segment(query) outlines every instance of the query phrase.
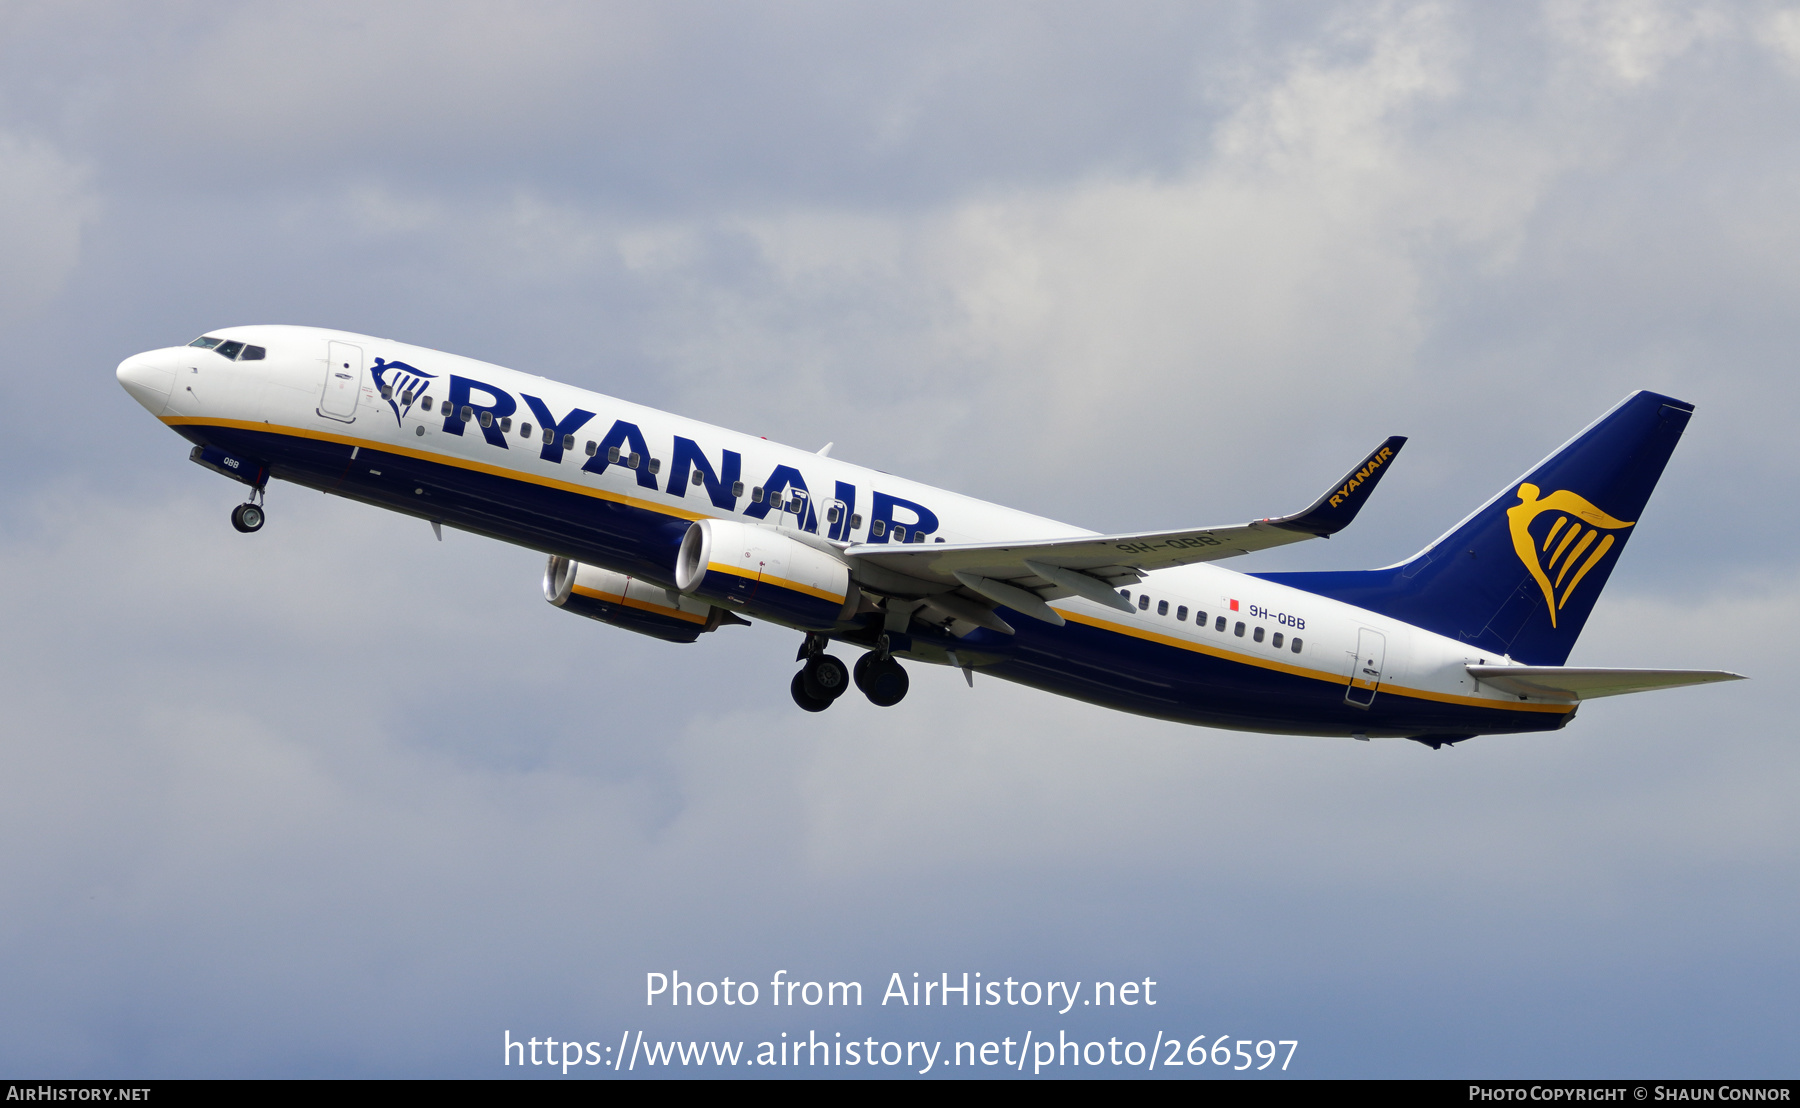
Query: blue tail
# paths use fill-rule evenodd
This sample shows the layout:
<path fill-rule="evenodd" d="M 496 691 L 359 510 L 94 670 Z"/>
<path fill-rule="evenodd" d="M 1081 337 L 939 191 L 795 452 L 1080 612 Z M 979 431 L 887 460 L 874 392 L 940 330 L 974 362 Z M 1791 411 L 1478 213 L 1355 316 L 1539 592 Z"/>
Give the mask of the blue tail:
<path fill-rule="evenodd" d="M 1362 607 L 1468 643 L 1471 647 L 1532 665 L 1564 664 L 1691 415 L 1693 405 L 1642 390 L 1631 395 L 1412 559 L 1384 570 L 1268 573 L 1256 576 Z"/>

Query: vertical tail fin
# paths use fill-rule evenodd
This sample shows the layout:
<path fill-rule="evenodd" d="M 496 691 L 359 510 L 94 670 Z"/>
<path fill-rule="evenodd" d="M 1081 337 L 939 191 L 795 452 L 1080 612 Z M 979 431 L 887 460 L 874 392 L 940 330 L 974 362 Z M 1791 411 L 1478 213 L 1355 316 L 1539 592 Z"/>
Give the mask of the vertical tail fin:
<path fill-rule="evenodd" d="M 1691 415 L 1693 405 L 1642 390 L 1632 394 L 1417 555 L 1400 565 L 1372 571 L 1270 573 L 1257 576 L 1363 607 L 1528 664 L 1561 666 L 1566 660 Z"/>

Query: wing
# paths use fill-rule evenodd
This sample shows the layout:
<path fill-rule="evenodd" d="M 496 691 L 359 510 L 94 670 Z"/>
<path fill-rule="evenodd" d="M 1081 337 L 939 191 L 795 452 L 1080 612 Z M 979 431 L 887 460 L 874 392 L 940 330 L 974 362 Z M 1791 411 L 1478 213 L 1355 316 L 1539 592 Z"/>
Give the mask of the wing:
<path fill-rule="evenodd" d="M 980 601 L 945 594 L 965 590 L 987 601 L 1060 625 L 1063 621 L 1044 601 L 1076 595 L 1128 611 L 1129 607 L 1116 588 L 1137 582 L 1145 571 L 1232 557 L 1338 532 L 1350 524 L 1406 440 L 1396 435 L 1386 440 L 1307 509 L 1297 514 L 1231 526 L 1099 536 L 1092 535 L 1003 543 L 891 545 L 866 543 L 845 550 L 864 585 L 899 595 L 937 596 L 944 612 L 981 625 L 1007 627 L 995 617 L 975 619 L 969 605 L 982 606 Z"/>
<path fill-rule="evenodd" d="M 1579 700 L 1666 688 L 1744 679 L 1742 675 L 1726 671 L 1702 670 L 1611 669 L 1575 667 L 1469 665 L 1465 669 L 1476 679 L 1516 695 L 1564 697 Z"/>

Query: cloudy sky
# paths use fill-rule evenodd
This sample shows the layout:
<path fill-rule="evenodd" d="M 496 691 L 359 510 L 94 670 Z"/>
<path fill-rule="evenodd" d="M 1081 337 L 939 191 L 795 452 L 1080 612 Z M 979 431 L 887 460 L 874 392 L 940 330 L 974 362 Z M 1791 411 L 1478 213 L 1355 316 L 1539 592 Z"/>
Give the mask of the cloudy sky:
<path fill-rule="evenodd" d="M 1297 1039 L 1296 1075 L 1792 1075 L 1800 968 L 1800 755 L 1786 690 L 1800 595 L 1792 489 L 1800 478 L 1800 7 L 1772 3 L 1314 4 L 0 4 L 0 314 L 10 406 L 0 510 L 0 1071 L 22 1076 L 504 1076 L 502 1034 L 615 1043 L 620 1035 L 993 1040 L 1045 1034 Z M 1241 570 L 1382 566 L 1408 555 L 1631 389 L 1668 391 L 1699 409 L 1572 663 L 1735 668 L 1752 682 L 1595 702 L 1562 734 L 1478 739 L 1458 748 L 1244 735 L 1151 722 L 919 666 L 905 704 L 800 714 L 787 698 L 794 634 L 757 626 L 674 647 L 559 613 L 540 598 L 541 556 L 278 485 L 260 535 L 231 531 L 235 487 L 203 470 L 113 380 L 122 357 L 236 323 L 340 326 L 488 359 L 811 448 L 1103 530 L 1224 523 L 1295 509 L 1384 434 L 1413 439 L 1352 532 L 1241 562 Z M 919 1014 L 874 1004 L 891 972 L 1041 980 L 1156 979 L 1159 1006 L 1100 1016 L 1006 1009 Z M 645 1009 L 646 972 L 765 981 L 781 970 L 870 988 L 860 1011 Z"/>

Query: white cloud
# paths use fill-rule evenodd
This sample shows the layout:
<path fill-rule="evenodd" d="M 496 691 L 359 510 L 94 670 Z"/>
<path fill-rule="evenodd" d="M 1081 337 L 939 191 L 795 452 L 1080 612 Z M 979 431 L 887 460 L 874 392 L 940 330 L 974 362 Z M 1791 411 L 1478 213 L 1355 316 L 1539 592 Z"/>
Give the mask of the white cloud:
<path fill-rule="evenodd" d="M 1782 8 L 1769 13 L 1761 25 L 1759 38 L 1771 48 L 1796 72 L 1800 72 L 1800 8 Z"/>
<path fill-rule="evenodd" d="M 743 214 L 660 234 L 684 247 L 636 270 L 665 301 L 655 353 L 688 379 L 693 401 L 729 389 L 744 393 L 753 411 L 803 394 L 882 448 L 966 470 L 1030 472 L 1096 495 L 1116 478 L 1101 459 L 1114 443 L 1178 443 L 1172 462 L 1203 442 L 1206 453 L 1245 457 L 1282 438 L 1293 397 L 1306 394 L 1361 414 L 1419 383 L 1416 354 L 1432 323 L 1430 278 L 1452 257 L 1472 256 L 1484 268 L 1507 266 L 1545 189 L 1580 159 L 1571 142 L 1498 119 L 1444 126 L 1434 121 L 1463 95 L 1457 71 L 1470 49 L 1451 17 L 1435 6 L 1394 10 L 1344 24 L 1327 48 L 1297 50 L 1265 85 L 1244 84 L 1210 145 L 1175 174 L 1096 172 L 1050 186 L 985 190 L 917 215 L 809 209 Z M 748 274 L 722 257 L 748 248 L 757 265 Z"/>
<path fill-rule="evenodd" d="M 1732 33 L 1736 21 L 1730 8 L 1715 4 L 1678 4 L 1655 0 L 1550 0 L 1545 4 L 1546 23 L 1555 37 L 1584 57 L 1607 82 L 1626 90 L 1650 86 L 1669 64 L 1707 41 Z"/>

